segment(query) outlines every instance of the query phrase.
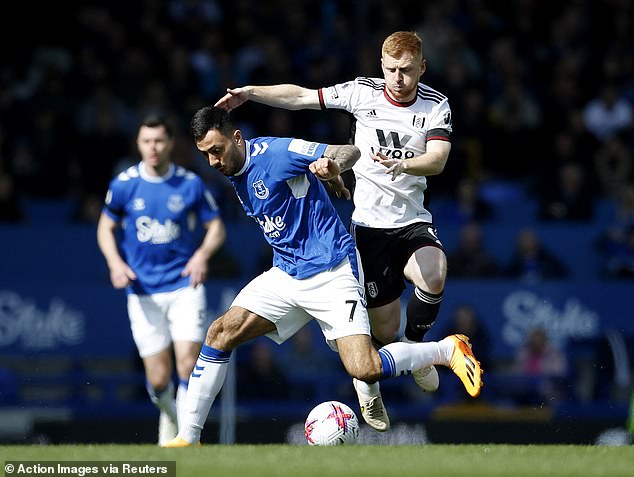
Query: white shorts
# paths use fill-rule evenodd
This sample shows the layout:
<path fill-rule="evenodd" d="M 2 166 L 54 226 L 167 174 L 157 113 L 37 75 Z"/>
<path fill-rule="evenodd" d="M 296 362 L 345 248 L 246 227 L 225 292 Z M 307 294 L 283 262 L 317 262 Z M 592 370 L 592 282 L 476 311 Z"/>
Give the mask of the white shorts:
<path fill-rule="evenodd" d="M 232 306 L 240 306 L 274 323 L 277 330 L 266 335 L 277 343 L 282 343 L 293 335 L 313 318 L 316 319 L 328 344 L 336 351 L 335 340 L 341 337 L 360 334 L 370 335 L 369 317 L 366 310 L 363 287 L 355 277 L 347 257 L 337 266 L 306 279 L 300 280 L 292 277 L 275 267 L 255 278 L 242 289 L 233 301 Z"/>
<path fill-rule="evenodd" d="M 187 287 L 172 291 L 146 295 L 128 294 L 127 305 L 133 338 L 137 347 L 140 357 L 146 357 L 157 353 L 169 347 L 173 341 L 203 342 L 209 322 L 206 307 L 206 293 L 203 284 L 195 288 Z"/>

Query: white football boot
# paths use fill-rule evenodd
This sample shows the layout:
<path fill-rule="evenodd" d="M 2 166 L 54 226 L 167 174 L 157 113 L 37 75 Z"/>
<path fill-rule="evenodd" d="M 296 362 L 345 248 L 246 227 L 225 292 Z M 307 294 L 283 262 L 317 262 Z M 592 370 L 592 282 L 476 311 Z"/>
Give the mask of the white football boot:
<path fill-rule="evenodd" d="M 177 420 L 170 416 L 167 412 L 161 411 L 159 421 L 158 442 L 159 446 L 163 447 L 169 442 L 173 440 L 177 436 L 178 432 L 178 427 Z"/>
<path fill-rule="evenodd" d="M 425 392 L 436 392 L 439 386 L 439 375 L 434 365 L 419 369 L 412 372 L 412 375 L 417 385 Z M 401 342 L 410 343 L 416 343 L 403 336 L 400 340 Z"/>
<path fill-rule="evenodd" d="M 353 378 L 353 384 L 358 397 L 361 413 L 364 419 L 368 425 L 379 432 L 383 432 L 388 430 L 390 426 L 390 423 L 388 415 L 383 403 L 381 395 L 374 396 L 368 395 L 359 390 L 358 382 L 357 378 Z"/>

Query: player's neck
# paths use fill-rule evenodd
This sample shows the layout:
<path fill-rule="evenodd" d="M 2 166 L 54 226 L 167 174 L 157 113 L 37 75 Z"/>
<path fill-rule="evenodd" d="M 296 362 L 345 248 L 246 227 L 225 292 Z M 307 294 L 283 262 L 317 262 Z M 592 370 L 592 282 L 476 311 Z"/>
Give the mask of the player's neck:
<path fill-rule="evenodd" d="M 156 165 L 150 165 L 144 162 L 143 165 L 146 173 L 150 176 L 157 177 L 161 177 L 165 175 L 169 172 L 170 162 L 161 163 Z"/>
<path fill-rule="evenodd" d="M 415 89 L 409 94 L 405 97 L 395 97 L 395 96 L 386 85 L 385 89 L 385 93 L 393 102 L 398 103 L 410 103 L 415 99 L 417 94 L 417 90 Z"/>

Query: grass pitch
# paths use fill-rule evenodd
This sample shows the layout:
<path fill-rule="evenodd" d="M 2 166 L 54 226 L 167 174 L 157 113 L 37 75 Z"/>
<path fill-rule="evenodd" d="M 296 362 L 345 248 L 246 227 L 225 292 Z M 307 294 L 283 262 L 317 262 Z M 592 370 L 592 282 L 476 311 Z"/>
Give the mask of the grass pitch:
<path fill-rule="evenodd" d="M 4 467 L 5 461 L 73 461 L 79 465 L 85 461 L 118 462 L 123 461 L 146 462 L 176 461 L 176 477 L 231 477 L 235 476 L 280 477 L 352 477 L 356 476 L 441 477 L 463 476 L 476 477 L 492 476 L 509 477 L 567 476 L 582 477 L 604 476 L 615 477 L 634 476 L 634 446 L 617 447 L 561 445 L 444 445 L 429 444 L 420 446 L 386 446 L 364 445 L 332 447 L 316 447 L 284 445 L 205 445 L 200 448 L 162 449 L 154 445 L 70 445 L 30 446 L 12 445 L 0 446 L 0 456 Z M 19 475 L 5 472 L 6 477 Z"/>

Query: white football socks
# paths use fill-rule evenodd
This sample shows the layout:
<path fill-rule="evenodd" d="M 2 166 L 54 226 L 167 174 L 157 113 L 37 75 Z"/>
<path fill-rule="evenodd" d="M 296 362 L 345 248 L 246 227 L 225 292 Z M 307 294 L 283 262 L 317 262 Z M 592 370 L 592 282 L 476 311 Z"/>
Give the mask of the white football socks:
<path fill-rule="evenodd" d="M 196 443 L 200 441 L 200 436 L 213 402 L 223 386 L 227 372 L 231 353 L 215 349 L 207 345 L 203 345 L 196 364 L 189 380 L 184 409 L 182 413 L 182 425 L 179 425 L 179 437 L 190 443 Z"/>
<path fill-rule="evenodd" d="M 169 415 L 171 419 L 177 421 L 177 413 L 174 392 L 174 386 L 171 380 L 164 390 L 157 392 L 148 382 L 146 387 L 151 400 L 161 411 Z"/>
<path fill-rule="evenodd" d="M 433 365 L 440 365 L 449 366 L 454 344 L 451 340 L 442 340 L 438 342 L 413 343 L 399 342 L 391 343 L 379 349 L 383 365 L 383 372 L 384 378 L 397 376 L 405 374 L 409 374 L 413 371 Z"/>
<path fill-rule="evenodd" d="M 179 427 L 183 421 L 184 415 L 184 411 L 186 404 L 186 397 L 188 386 L 188 380 L 180 379 L 179 377 L 179 383 L 176 392 L 176 407 L 178 418 Z"/>

